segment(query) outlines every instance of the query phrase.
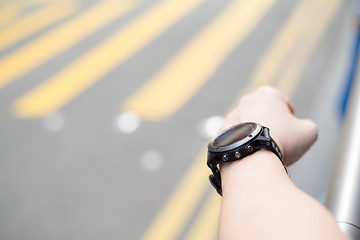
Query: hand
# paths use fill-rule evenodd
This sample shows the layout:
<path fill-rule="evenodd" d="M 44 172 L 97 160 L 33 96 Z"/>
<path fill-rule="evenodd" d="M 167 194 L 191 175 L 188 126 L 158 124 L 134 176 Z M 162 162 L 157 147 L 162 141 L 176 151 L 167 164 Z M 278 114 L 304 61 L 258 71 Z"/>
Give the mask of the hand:
<path fill-rule="evenodd" d="M 229 113 L 220 129 L 220 131 L 237 124 L 245 122 L 256 122 L 269 128 L 271 136 L 279 146 L 284 157 L 285 164 L 290 165 L 299 159 L 312 145 L 316 141 L 318 132 L 316 124 L 312 121 L 308 119 L 300 119 L 295 116 L 295 111 L 293 106 L 285 96 L 278 90 L 269 86 L 260 87 L 260 88 L 252 94 L 245 95 L 239 102 L 238 106 Z"/>

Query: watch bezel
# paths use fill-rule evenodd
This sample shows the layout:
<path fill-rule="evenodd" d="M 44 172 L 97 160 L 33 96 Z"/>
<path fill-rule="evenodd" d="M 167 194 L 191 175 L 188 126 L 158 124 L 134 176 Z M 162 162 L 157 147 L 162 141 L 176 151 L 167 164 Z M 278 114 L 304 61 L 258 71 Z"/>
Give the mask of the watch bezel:
<path fill-rule="evenodd" d="M 261 133 L 262 129 L 262 125 L 258 124 L 260 123 L 247 122 L 245 123 L 238 124 L 229 128 L 218 134 L 218 136 L 211 140 L 208 146 L 208 150 L 211 152 L 218 153 L 227 151 L 232 150 L 239 147 L 240 146 L 244 145 L 249 142 L 255 138 Z M 244 125 L 247 124 L 256 124 L 256 126 L 254 130 L 244 138 L 233 143 L 229 145 L 225 146 L 215 146 L 213 143 L 216 138 L 234 129 L 239 127 L 239 125 Z"/>

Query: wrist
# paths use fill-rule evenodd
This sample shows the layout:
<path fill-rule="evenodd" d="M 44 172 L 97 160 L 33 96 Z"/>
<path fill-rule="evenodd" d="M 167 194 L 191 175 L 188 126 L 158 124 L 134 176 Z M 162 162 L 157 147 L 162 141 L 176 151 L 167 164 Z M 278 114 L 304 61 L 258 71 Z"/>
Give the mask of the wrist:
<path fill-rule="evenodd" d="M 285 143 L 287 141 L 283 141 L 283 138 L 274 131 L 271 131 L 270 133 L 272 138 L 275 142 L 279 148 L 281 153 L 282 153 L 283 160 L 286 162 L 285 160 L 286 156 Z"/>
<path fill-rule="evenodd" d="M 222 187 L 224 192 L 227 192 L 228 189 L 237 188 L 241 185 L 249 183 L 249 186 L 252 186 L 254 182 L 266 184 L 275 181 L 283 183 L 291 182 L 284 167 L 279 159 L 275 154 L 270 151 L 265 149 L 262 149 L 238 161 L 223 163 L 220 166 L 220 170 L 222 182 Z"/>

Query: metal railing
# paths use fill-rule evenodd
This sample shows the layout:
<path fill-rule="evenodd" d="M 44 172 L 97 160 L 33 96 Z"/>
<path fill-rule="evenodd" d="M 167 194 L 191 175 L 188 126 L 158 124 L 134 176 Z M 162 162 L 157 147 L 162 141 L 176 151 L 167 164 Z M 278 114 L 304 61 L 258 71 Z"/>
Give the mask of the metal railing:
<path fill-rule="evenodd" d="M 342 128 L 342 133 L 340 141 L 335 165 L 325 205 L 333 214 L 339 226 L 344 233 L 355 240 L 360 239 L 360 71 L 359 64 L 357 64 L 356 73 L 350 88 L 349 87 L 350 93 L 346 108 L 346 112 Z M 359 59 L 357 55 L 357 63 Z"/>
<path fill-rule="evenodd" d="M 355 81 L 351 91 L 350 100 L 344 122 L 341 139 L 336 162 L 326 202 L 326 206 L 333 214 L 338 222 L 340 227 L 346 234 L 354 239 L 360 239 L 360 76 L 358 76 Z"/>

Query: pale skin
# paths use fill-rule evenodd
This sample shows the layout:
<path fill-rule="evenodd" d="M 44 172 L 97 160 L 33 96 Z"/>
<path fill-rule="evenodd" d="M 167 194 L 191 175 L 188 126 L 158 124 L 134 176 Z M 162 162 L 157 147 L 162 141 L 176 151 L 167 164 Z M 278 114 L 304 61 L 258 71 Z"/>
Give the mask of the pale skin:
<path fill-rule="evenodd" d="M 333 240 L 349 239 L 339 230 L 335 220 L 328 210 L 317 201 L 296 187 L 286 173 L 281 163 L 275 154 L 267 150 L 259 150 L 259 151 L 241 160 L 230 163 L 222 163 L 220 167 L 222 181 L 223 197 L 219 227 L 219 238 L 225 240 L 235 239 L 248 240 L 280 240 L 285 239 L 298 240 Z M 311 146 L 316 141 L 318 131 L 315 123 L 307 119 L 300 119 L 296 117 L 294 107 L 281 92 L 269 86 L 265 86 L 250 94 L 243 97 L 236 108 L 228 114 L 224 123 L 220 129 L 220 131 L 238 123 L 247 122 L 256 122 L 270 129 L 270 134 L 279 146 L 284 156 L 285 165 L 290 165 L 298 160 Z"/>

